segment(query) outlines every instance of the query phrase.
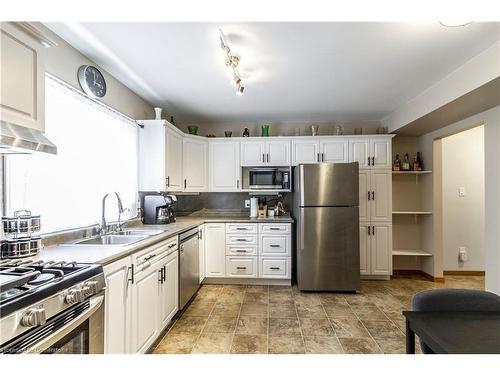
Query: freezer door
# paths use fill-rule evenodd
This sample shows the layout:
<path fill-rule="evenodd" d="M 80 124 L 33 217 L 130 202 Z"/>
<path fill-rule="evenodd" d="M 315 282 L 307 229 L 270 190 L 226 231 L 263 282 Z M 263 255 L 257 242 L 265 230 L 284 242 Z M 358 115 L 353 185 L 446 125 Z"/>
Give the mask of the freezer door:
<path fill-rule="evenodd" d="M 299 165 L 298 170 L 299 174 L 298 183 L 299 197 L 300 201 L 299 206 L 358 206 L 359 202 L 359 169 L 357 161 L 356 163 L 335 163 L 303 164 Z"/>
<path fill-rule="evenodd" d="M 359 211 L 357 207 L 301 207 L 299 215 L 297 248 L 298 284 L 299 289 L 305 291 L 360 291 L 359 220 Z"/>

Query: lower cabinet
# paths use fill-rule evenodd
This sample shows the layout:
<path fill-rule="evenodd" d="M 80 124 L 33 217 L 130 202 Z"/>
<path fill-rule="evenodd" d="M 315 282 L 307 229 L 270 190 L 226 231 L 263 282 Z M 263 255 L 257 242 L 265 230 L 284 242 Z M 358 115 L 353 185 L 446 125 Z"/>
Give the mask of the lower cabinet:
<path fill-rule="evenodd" d="M 205 223 L 205 277 L 224 277 L 226 273 L 225 268 L 225 248 L 226 246 L 225 223 Z"/>
<path fill-rule="evenodd" d="M 126 353 L 144 353 L 149 349 L 162 331 L 169 323 L 178 310 L 178 262 L 177 237 L 152 246 L 137 253 L 103 267 L 106 280 L 105 313 L 105 328 L 104 343 L 105 353 L 121 354 Z"/>
<path fill-rule="evenodd" d="M 360 271 L 361 275 L 388 276 L 392 274 L 392 224 L 388 223 L 360 223 Z"/>
<path fill-rule="evenodd" d="M 226 256 L 226 276 L 229 277 L 255 278 L 258 277 L 258 270 L 257 257 L 230 256 Z"/>
<path fill-rule="evenodd" d="M 204 281 L 205 275 L 205 225 L 200 225 L 198 229 L 199 231 L 199 269 L 200 283 Z"/>

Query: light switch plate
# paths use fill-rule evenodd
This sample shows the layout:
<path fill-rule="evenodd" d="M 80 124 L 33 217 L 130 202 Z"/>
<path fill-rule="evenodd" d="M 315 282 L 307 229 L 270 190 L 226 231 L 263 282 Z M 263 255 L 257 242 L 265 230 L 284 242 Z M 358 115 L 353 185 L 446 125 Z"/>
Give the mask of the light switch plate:
<path fill-rule="evenodd" d="M 245 200 L 245 208 L 250 208 L 250 200 Z"/>
<path fill-rule="evenodd" d="M 465 197 L 465 187 L 459 187 L 458 189 L 458 193 L 459 197 Z"/>

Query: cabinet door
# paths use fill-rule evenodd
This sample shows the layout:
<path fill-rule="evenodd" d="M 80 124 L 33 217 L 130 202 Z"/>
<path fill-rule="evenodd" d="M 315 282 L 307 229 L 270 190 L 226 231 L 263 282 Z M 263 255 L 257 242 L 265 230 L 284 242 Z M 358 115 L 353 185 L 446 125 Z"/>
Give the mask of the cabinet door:
<path fill-rule="evenodd" d="M 291 166 L 290 145 L 290 140 L 286 140 L 274 140 L 266 142 L 266 164 L 269 166 Z"/>
<path fill-rule="evenodd" d="M 205 141 L 195 140 L 197 139 L 184 138 L 182 147 L 183 151 L 183 177 L 184 191 L 192 192 L 208 191 L 207 174 L 207 145 Z"/>
<path fill-rule="evenodd" d="M 292 165 L 307 164 L 315 163 L 319 162 L 319 142 L 315 140 L 292 140 Z"/>
<path fill-rule="evenodd" d="M 377 170 L 372 170 L 370 179 L 371 191 L 372 191 L 370 205 L 370 221 L 392 221 L 392 178 L 391 171 Z"/>
<path fill-rule="evenodd" d="M 205 224 L 205 277 L 225 277 L 225 249 L 226 245 L 225 240 L 225 223 L 216 223 L 208 224 Z"/>
<path fill-rule="evenodd" d="M 210 191 L 216 192 L 231 191 L 236 191 L 240 189 L 240 174 L 239 151 L 239 142 L 225 141 L 227 142 L 210 142 L 209 147 L 209 161 Z"/>
<path fill-rule="evenodd" d="M 347 139 L 332 139 L 330 140 L 321 140 L 320 143 L 321 161 L 326 162 L 337 163 L 348 162 L 349 156 L 348 154 L 349 142 Z"/>
<path fill-rule="evenodd" d="M 366 221 L 370 220 L 371 195 L 370 186 L 370 178 L 371 170 L 360 170 L 359 173 L 359 217 L 360 221 Z"/>
<path fill-rule="evenodd" d="M 360 275 L 366 275 L 370 274 L 370 263 L 371 259 L 370 254 L 370 241 L 371 237 L 368 234 L 368 224 L 362 223 L 360 225 Z"/>
<path fill-rule="evenodd" d="M 167 260 L 163 263 L 165 280 L 160 285 L 161 292 L 160 293 L 160 323 L 161 325 L 160 330 L 166 327 L 170 322 L 178 310 L 178 252 L 174 252 L 175 256 L 169 256 Z"/>
<path fill-rule="evenodd" d="M 390 169 L 392 161 L 391 160 L 391 139 L 381 139 L 375 138 L 370 140 L 370 156 L 372 156 L 372 166 L 375 168 L 386 169 Z"/>
<path fill-rule="evenodd" d="M 168 135 L 165 135 L 166 130 L 165 121 L 149 120 L 142 122 L 143 127 L 139 132 L 139 159 L 139 191 L 164 191 L 168 188 L 167 169 L 166 162 L 169 158 L 166 150 L 171 148 L 166 148 L 166 143 Z M 180 185 L 180 176 L 177 180 Z"/>
<path fill-rule="evenodd" d="M 372 226 L 372 235 L 370 237 L 371 268 L 370 274 L 375 275 L 390 275 L 392 272 L 392 226 L 389 224 L 376 224 Z"/>
<path fill-rule="evenodd" d="M 135 286 L 133 289 L 133 307 L 134 313 L 132 317 L 132 328 L 134 332 L 134 338 L 133 353 L 143 353 L 151 346 L 159 332 L 160 325 L 159 322 L 160 280 L 159 268 L 156 263 L 145 270 L 137 273 Z"/>
<path fill-rule="evenodd" d="M 166 170 L 165 174 L 166 178 L 167 191 L 181 191 L 183 187 L 182 180 L 182 149 L 183 145 L 181 136 L 168 128 L 166 131 L 165 150 L 166 163 L 165 164 Z"/>
<path fill-rule="evenodd" d="M 125 354 L 130 352 L 131 333 L 130 329 L 131 313 L 131 302 L 129 276 L 131 261 L 130 257 L 127 257 L 104 267 L 104 272 L 106 285 L 105 294 L 104 354 Z"/>
<path fill-rule="evenodd" d="M 205 240 L 206 242 L 205 235 L 205 225 L 201 225 L 200 227 L 199 225 L 199 264 L 200 268 L 199 272 L 200 276 L 200 283 L 204 280 L 205 276 Z"/>
<path fill-rule="evenodd" d="M 370 155 L 370 143 L 368 138 L 353 138 L 349 140 L 349 162 L 358 162 L 360 168 L 368 168 L 368 158 Z"/>
<path fill-rule="evenodd" d="M 0 117 L 4 121 L 12 123 L 45 132 L 44 117 L 44 92 L 45 82 L 42 45 L 12 24 L 2 22 L 0 32 L 0 93 Z"/>
<path fill-rule="evenodd" d="M 266 160 L 265 156 L 266 150 L 264 141 L 241 141 L 241 166 L 262 166 L 266 164 Z"/>

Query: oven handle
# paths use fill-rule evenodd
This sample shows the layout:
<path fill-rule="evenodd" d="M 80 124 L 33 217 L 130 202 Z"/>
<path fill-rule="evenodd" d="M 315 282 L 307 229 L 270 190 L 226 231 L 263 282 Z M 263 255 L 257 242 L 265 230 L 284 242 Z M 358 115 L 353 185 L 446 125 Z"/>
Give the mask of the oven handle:
<path fill-rule="evenodd" d="M 90 305 L 88 309 L 79 315 L 73 320 L 55 332 L 36 343 L 31 347 L 26 350 L 25 353 L 40 353 L 47 349 L 51 346 L 56 343 L 86 320 L 98 310 L 102 305 L 105 296 L 101 294 L 90 298 Z"/>

